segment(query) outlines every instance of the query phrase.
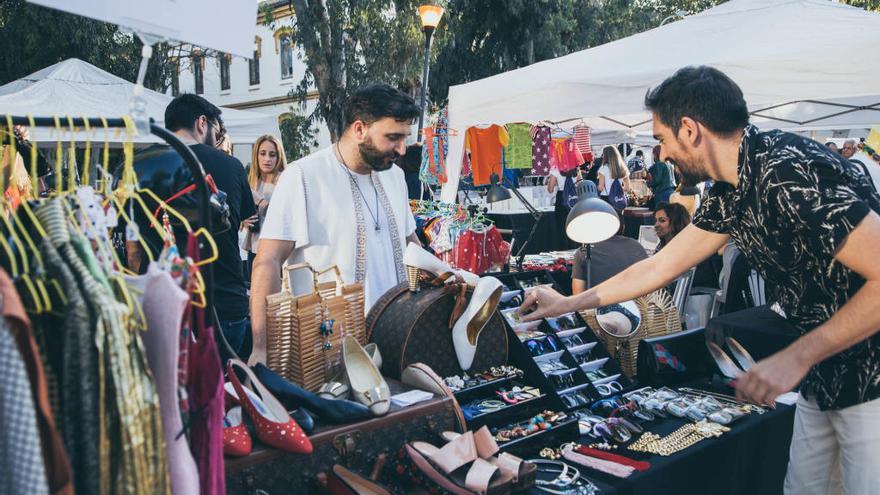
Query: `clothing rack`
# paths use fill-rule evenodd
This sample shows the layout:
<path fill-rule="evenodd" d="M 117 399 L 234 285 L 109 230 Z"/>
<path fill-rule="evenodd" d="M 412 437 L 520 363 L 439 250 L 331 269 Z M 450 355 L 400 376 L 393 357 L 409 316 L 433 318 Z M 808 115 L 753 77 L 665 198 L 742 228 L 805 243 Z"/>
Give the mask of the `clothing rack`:
<path fill-rule="evenodd" d="M 199 222 L 209 232 L 213 231 L 210 207 L 210 195 L 203 166 L 190 148 L 186 145 L 172 132 L 156 124 L 154 120 L 150 118 L 150 132 L 163 140 L 182 157 L 193 177 L 196 193 L 200 204 L 199 213 Z M 105 119 L 93 117 L 77 117 L 69 118 L 58 118 L 65 124 L 74 128 L 88 125 L 90 129 L 113 128 L 127 128 L 126 121 L 121 118 L 109 118 Z M 13 125 L 21 125 L 31 127 L 57 127 L 55 117 L 36 117 L 0 115 L 0 122 L 5 123 L 10 119 Z M 213 269 L 210 263 L 201 268 L 205 284 L 206 313 L 210 318 L 213 313 Z"/>

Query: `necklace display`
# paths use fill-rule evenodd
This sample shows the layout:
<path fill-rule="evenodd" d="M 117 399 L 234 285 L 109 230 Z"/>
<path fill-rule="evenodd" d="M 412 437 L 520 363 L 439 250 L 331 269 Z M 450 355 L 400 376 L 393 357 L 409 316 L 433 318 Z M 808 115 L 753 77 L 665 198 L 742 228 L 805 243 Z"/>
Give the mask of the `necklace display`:
<path fill-rule="evenodd" d="M 335 146 L 336 152 L 340 162 L 340 166 L 347 172 L 350 180 L 357 190 L 369 213 L 374 222 L 374 230 L 378 232 L 381 228 L 379 220 L 379 214 L 378 192 L 373 184 L 375 196 L 375 215 L 369 206 L 368 202 L 357 181 L 345 162 L 344 158 L 339 147 L 338 141 Z"/>
<path fill-rule="evenodd" d="M 637 440 L 627 447 L 631 451 L 650 453 L 663 456 L 668 456 L 685 449 L 705 439 L 713 437 L 718 437 L 731 429 L 719 424 L 703 420 L 696 423 L 688 423 L 672 433 L 664 437 L 650 432 L 645 433 Z"/>

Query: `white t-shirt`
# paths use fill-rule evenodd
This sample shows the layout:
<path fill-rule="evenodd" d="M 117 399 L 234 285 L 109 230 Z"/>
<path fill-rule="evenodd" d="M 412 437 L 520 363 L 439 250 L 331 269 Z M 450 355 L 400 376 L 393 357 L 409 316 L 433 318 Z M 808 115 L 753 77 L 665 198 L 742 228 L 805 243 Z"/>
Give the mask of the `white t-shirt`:
<path fill-rule="evenodd" d="M 361 203 L 366 234 L 366 249 L 364 278 L 365 312 L 389 289 L 405 280 L 399 280 L 389 222 L 380 199 L 379 210 L 380 231 L 375 231 L 376 193 L 369 175 L 353 174 L 368 205 L 356 190 L 352 195 L 350 173 L 338 160 L 332 147 L 327 147 L 292 164 L 281 175 L 276 185 L 259 238 L 292 241 L 297 244 L 287 264 L 307 262 L 318 272 L 337 264 L 345 283 L 356 283 L 358 269 L 357 250 L 357 225 L 354 200 Z M 397 166 L 382 172 L 373 172 L 387 197 L 395 218 L 401 253 L 406 246 L 406 237 L 415 232 L 415 222 L 409 207 L 407 190 L 403 171 Z M 293 291 L 297 295 L 312 292 L 312 280 L 308 271 L 301 270 L 292 273 Z M 320 281 L 332 280 L 334 275 L 327 273 Z"/>
<path fill-rule="evenodd" d="M 366 305 L 371 307 L 386 291 L 398 284 L 397 275 L 390 236 L 388 219 L 380 203 L 378 207 L 378 217 L 380 229 L 376 230 L 373 215 L 377 215 L 377 195 L 369 175 L 353 174 L 365 199 L 358 197 L 364 206 L 364 219 L 366 226 L 366 238 L 367 242 L 366 251 L 366 276 L 364 289 Z M 416 228 L 412 220 L 412 231 Z M 413 219 L 412 215 L 407 215 L 408 219 Z"/>
<path fill-rule="evenodd" d="M 598 174 L 604 177 L 603 189 L 598 193 L 602 196 L 610 196 L 610 191 L 611 185 L 613 181 L 612 174 L 609 166 L 607 165 L 602 165 L 598 171 Z"/>
<path fill-rule="evenodd" d="M 857 160 L 865 165 L 865 167 L 868 171 L 875 187 L 880 192 L 880 164 L 876 163 L 872 158 L 860 150 L 859 152 L 853 155 L 852 160 Z"/>

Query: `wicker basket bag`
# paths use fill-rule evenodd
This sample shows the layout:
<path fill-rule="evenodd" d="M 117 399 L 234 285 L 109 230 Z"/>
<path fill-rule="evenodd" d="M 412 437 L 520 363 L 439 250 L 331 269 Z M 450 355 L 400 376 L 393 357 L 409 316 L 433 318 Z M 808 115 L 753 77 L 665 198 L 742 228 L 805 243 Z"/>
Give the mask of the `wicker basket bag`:
<path fill-rule="evenodd" d="M 612 357 L 619 362 L 624 373 L 632 380 L 636 377 L 638 345 L 641 340 L 680 331 L 681 329 L 680 317 L 669 293 L 664 289 L 660 289 L 652 293 L 635 299 L 637 305 L 641 314 L 641 324 L 634 334 L 624 337 L 618 337 L 607 332 L 599 325 L 595 310 L 588 310 L 580 312 L 585 321 L 597 337 L 604 343 Z"/>
<path fill-rule="evenodd" d="M 363 345 L 366 341 L 364 321 L 364 293 L 362 284 L 344 284 L 339 269 L 335 265 L 317 273 L 308 263 L 285 266 L 282 275 L 282 291 L 267 297 L 267 366 L 286 379 L 308 390 L 316 390 L 333 375 L 340 361 L 341 342 L 344 335 L 352 335 Z M 297 270 L 308 270 L 312 273 L 314 292 L 302 295 L 294 295 L 291 289 L 290 273 Z M 319 276 L 333 271 L 335 280 L 327 282 L 318 282 Z"/>

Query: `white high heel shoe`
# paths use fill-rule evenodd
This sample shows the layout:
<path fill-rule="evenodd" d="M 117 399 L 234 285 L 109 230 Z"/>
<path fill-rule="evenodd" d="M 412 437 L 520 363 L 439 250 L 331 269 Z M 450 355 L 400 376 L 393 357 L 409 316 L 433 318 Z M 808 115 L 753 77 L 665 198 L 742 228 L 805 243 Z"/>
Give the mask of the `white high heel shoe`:
<path fill-rule="evenodd" d="M 478 275 L 472 273 L 464 270 L 457 270 L 452 268 L 447 264 L 415 243 L 409 243 L 404 254 L 403 261 L 406 268 L 410 291 L 415 292 L 419 291 L 419 281 L 420 271 L 428 272 L 438 276 L 448 273 L 461 277 L 469 286 L 475 287 L 480 279 Z"/>
<path fill-rule="evenodd" d="M 461 369 L 466 371 L 470 368 L 473 362 L 479 335 L 497 308 L 503 291 L 503 286 L 499 280 L 493 277 L 482 277 L 479 281 L 463 314 L 455 323 L 452 332 L 453 343 Z"/>
<path fill-rule="evenodd" d="M 365 404 L 376 417 L 386 414 L 390 407 L 390 390 L 376 365 L 364 349 L 352 336 L 345 336 L 342 345 L 343 359 L 346 373 L 353 400 Z"/>
<path fill-rule="evenodd" d="M 324 383 L 318 391 L 318 395 L 323 398 L 332 400 L 343 399 L 347 399 L 350 391 L 347 382 L 344 366 L 343 365 L 330 381 Z M 382 365 L 382 358 L 376 343 L 367 343 L 363 348 L 377 368 L 381 369 Z"/>

